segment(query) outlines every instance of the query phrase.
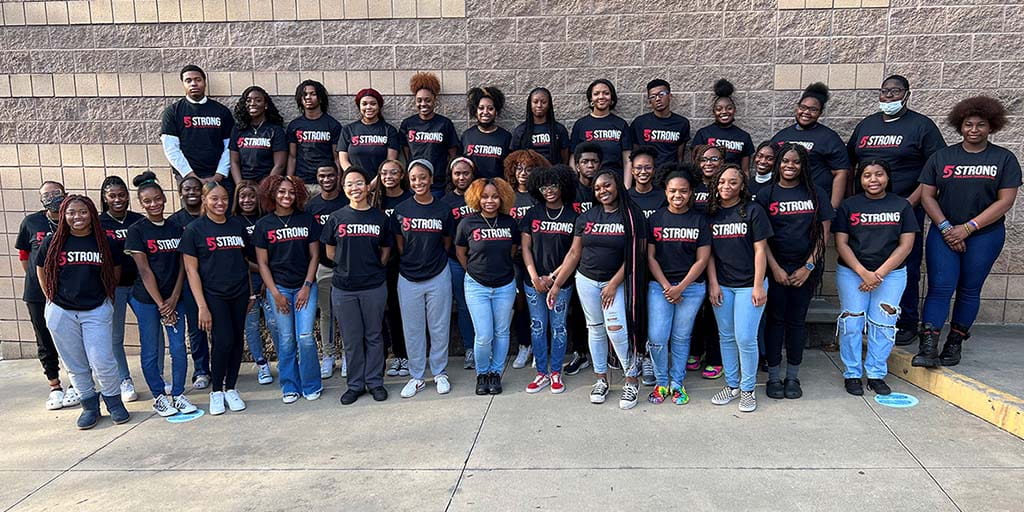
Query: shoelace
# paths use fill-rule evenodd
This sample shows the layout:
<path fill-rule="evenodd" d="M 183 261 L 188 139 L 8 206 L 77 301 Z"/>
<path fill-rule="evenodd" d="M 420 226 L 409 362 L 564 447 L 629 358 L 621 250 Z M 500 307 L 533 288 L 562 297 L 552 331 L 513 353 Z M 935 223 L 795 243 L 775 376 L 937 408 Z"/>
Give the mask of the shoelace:
<path fill-rule="evenodd" d="M 591 394 L 603 394 L 607 391 L 608 387 L 607 383 L 603 380 L 599 380 L 593 386 Z"/>
<path fill-rule="evenodd" d="M 638 392 L 638 388 L 632 385 L 626 384 L 623 389 L 623 399 L 628 401 L 632 401 L 636 399 Z"/>

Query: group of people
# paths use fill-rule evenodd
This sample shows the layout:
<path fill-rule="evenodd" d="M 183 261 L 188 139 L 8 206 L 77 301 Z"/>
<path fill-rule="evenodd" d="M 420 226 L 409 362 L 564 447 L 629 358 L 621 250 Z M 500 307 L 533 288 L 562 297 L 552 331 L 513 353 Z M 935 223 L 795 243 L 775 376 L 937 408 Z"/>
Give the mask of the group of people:
<path fill-rule="evenodd" d="M 441 91 L 437 76 L 419 72 L 409 82 L 417 111 L 395 128 L 382 118 L 384 98 L 371 88 L 354 97 L 361 119 L 343 126 L 330 115 L 325 86 L 309 79 L 297 85 L 295 100 L 303 114 L 286 126 L 271 97 L 258 85 L 245 89 L 232 111 L 206 96 L 206 73 L 192 65 L 180 72 L 186 96 L 165 110 L 160 138 L 176 178 L 182 209 L 167 216 L 165 187 L 148 171 L 134 178 L 136 214 L 127 183 L 113 175 L 102 182 L 100 206 L 50 180 L 39 189 L 43 210 L 25 217 L 16 244 L 26 273 L 25 296 L 50 390 L 47 409 L 83 405 L 78 428 L 89 429 L 99 420 L 101 398 L 115 424 L 130 419 L 123 402 L 138 399 L 124 351 L 125 309 L 130 306 L 138 320 L 143 375 L 161 417 L 197 410 L 185 394 L 190 342 L 193 389 L 210 389 L 210 414 L 246 408 L 236 385 L 246 343 L 257 366 L 259 384 L 274 382 L 261 337 L 261 316 L 272 336 L 283 402 L 319 399 L 340 345 L 347 386 L 340 403 L 351 404 L 368 392 L 378 402 L 388 398 L 384 375 L 410 377 L 399 394 L 410 399 L 432 378 L 439 394 L 451 391 L 447 370 L 452 313 L 465 350 L 463 367 L 476 370 L 476 395 L 499 394 L 513 330 L 519 346 L 513 368 L 524 368 L 532 356 L 537 374 L 524 391 L 562 393 L 566 376 L 593 366 L 590 402 L 605 403 L 612 381 L 609 368 L 624 371 L 619 407 L 629 410 L 638 403 L 641 384 L 652 387 L 648 402 L 685 404 L 687 371 L 726 381 L 710 402 L 755 411 L 758 367 L 767 372 L 765 395 L 777 399 L 803 396 L 799 378 L 809 304 L 822 283 L 826 247 L 833 238 L 838 258 L 835 276 L 840 305 L 837 327 L 846 391 L 861 396 L 864 383 L 877 394 L 888 394 L 886 361 L 893 346 L 921 340 L 914 366 L 956 365 L 978 312 L 981 288 L 1004 243 L 1004 219 L 1022 181 L 1015 155 L 987 139 L 1006 125 L 1006 110 L 997 100 L 982 96 L 962 100 L 946 118 L 963 139 L 948 147 L 933 121 L 909 109 L 910 83 L 896 74 L 881 83 L 878 112 L 860 121 L 847 143 L 820 121 L 830 97 L 825 84 L 810 84 L 795 105 L 794 123 L 757 146 L 738 124 L 732 85 L 724 79 L 714 83 L 713 123 L 690 134 L 689 120 L 671 111 L 670 83 L 653 79 L 645 91 L 652 111 L 628 123 L 614 113 L 618 96 L 610 80 L 594 80 L 585 93 L 590 112 L 567 129 L 555 119 L 552 96 L 544 87 L 530 91 L 525 120 L 511 133 L 498 125 L 506 99 L 497 87 L 473 87 L 467 94 L 468 113 L 475 123 L 460 135 L 451 120 L 436 112 Z M 923 254 L 928 264 L 927 296 L 920 316 L 918 285 Z M 949 333 L 940 352 L 938 340 L 955 296 Z M 170 349 L 171 383 L 164 380 L 164 349 Z M 72 381 L 66 390 L 58 377 L 61 359 Z M 920 234 L 926 214 L 932 220 L 928 235 Z M 314 333 L 318 320 L 322 354 Z"/>

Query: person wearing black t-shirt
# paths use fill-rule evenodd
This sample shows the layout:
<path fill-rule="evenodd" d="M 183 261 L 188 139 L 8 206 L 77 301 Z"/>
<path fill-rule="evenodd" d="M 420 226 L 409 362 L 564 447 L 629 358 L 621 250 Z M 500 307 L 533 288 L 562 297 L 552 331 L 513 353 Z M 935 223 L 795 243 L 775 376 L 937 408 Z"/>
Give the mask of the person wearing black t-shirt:
<path fill-rule="evenodd" d="M 697 314 L 691 344 L 691 354 L 687 362 L 687 370 L 692 371 L 699 370 L 703 365 L 702 378 L 715 380 L 723 375 L 722 358 L 719 341 L 718 327 L 713 305 L 707 296 Z M 693 148 L 693 160 L 699 170 L 698 182 L 694 189 L 694 209 L 702 213 L 706 213 L 710 194 L 710 188 L 726 161 L 726 150 L 719 146 L 702 144 Z"/>
<path fill-rule="evenodd" d="M 711 189 L 715 187 L 714 180 L 727 161 L 725 150 L 718 146 L 703 144 L 693 147 L 693 160 L 700 170 L 700 182 L 696 187 L 694 193 L 695 198 L 694 207 L 700 212 L 706 212 Z"/>
<path fill-rule="evenodd" d="M 310 213 L 303 210 L 307 198 L 305 185 L 299 178 L 288 176 L 273 176 L 260 183 L 260 195 L 266 214 L 255 225 L 253 238 L 258 266 L 266 291 L 266 300 L 271 303 L 277 331 L 278 372 L 284 403 L 293 403 L 298 400 L 300 392 L 309 401 L 319 399 L 323 388 L 320 376 L 316 341 L 313 335 L 318 299 L 315 278 L 319 261 L 319 244 L 321 225 Z"/>
<path fill-rule="evenodd" d="M 132 288 L 129 303 L 137 319 L 141 352 L 141 364 L 144 378 L 154 398 L 153 410 L 164 418 L 179 413 L 189 414 L 198 410 L 183 393 L 189 364 L 185 344 L 185 309 L 181 301 L 184 278 L 184 270 L 178 250 L 183 228 L 164 218 L 166 197 L 153 171 L 146 171 L 133 179 L 139 202 L 146 214 L 144 218 L 134 223 L 128 230 L 124 251 L 134 262 L 137 269 L 137 276 Z M 172 377 L 168 394 L 162 370 L 165 347 L 169 349 L 171 356 Z M 168 338 L 165 346 L 164 331 Z"/>
<path fill-rule="evenodd" d="M 461 137 L 461 154 L 474 162 L 478 177 L 490 178 L 503 176 L 504 162 L 510 150 L 513 135 L 495 123 L 504 108 L 505 98 L 503 92 L 495 87 L 474 87 L 467 94 L 467 106 L 470 118 L 475 120 L 476 124 L 464 131 Z"/>
<path fill-rule="evenodd" d="M 685 117 L 671 111 L 672 96 L 669 83 L 662 79 L 656 79 L 649 82 L 646 88 L 647 94 L 646 98 L 652 111 L 635 118 L 630 124 L 633 147 L 646 146 L 654 148 L 655 154 L 655 165 L 658 167 L 683 161 L 684 156 L 690 136 L 690 121 Z"/>
<path fill-rule="evenodd" d="M 289 148 L 286 138 L 282 117 L 270 96 L 263 88 L 254 85 L 246 88 L 235 105 L 233 114 L 235 122 L 229 142 L 231 173 L 232 180 L 236 183 L 246 180 L 258 182 L 267 176 L 273 174 L 277 175 L 285 173 L 288 161 Z"/>
<path fill-rule="evenodd" d="M 84 430 L 94 427 L 100 418 L 99 400 L 101 395 L 114 424 L 129 422 L 130 416 L 122 401 L 119 386 L 121 381 L 111 339 L 112 303 L 120 272 L 121 257 L 111 251 L 93 203 L 89 197 L 71 194 L 62 203 L 54 233 L 46 236 L 37 252 L 33 268 L 46 301 L 44 315 L 55 344 L 76 390 L 80 393 L 82 412 L 77 421 L 77 427 Z M 94 376 L 99 386 L 99 396 L 93 381 Z"/>
<path fill-rule="evenodd" d="M 602 159 L 602 150 L 598 144 L 591 142 L 586 142 L 576 146 L 573 155 L 574 173 L 576 178 L 574 182 L 575 192 L 571 208 L 579 215 L 589 210 L 593 205 L 595 201 L 593 189 L 593 181 L 599 171 Z M 576 375 L 583 369 L 590 367 L 588 336 L 583 336 L 587 331 L 586 320 L 578 294 L 571 294 L 567 323 L 570 335 L 568 341 L 570 348 L 571 355 L 564 368 L 564 372 L 568 375 Z"/>
<path fill-rule="evenodd" d="M 512 258 L 520 242 L 518 223 L 508 213 L 513 203 L 514 192 L 505 180 L 498 178 L 477 178 L 465 194 L 467 205 L 480 211 L 460 221 L 455 236 L 456 256 L 466 271 L 464 284 L 467 303 L 474 326 L 474 357 L 477 376 L 476 395 L 498 394 L 502 392 L 501 374 L 504 368 L 509 346 L 512 312 L 517 292 Z"/>
<path fill-rule="evenodd" d="M 289 145 L 289 155 L 287 165 L 287 174 L 297 176 L 307 184 L 308 192 L 313 195 L 320 191 L 316 186 L 318 169 L 327 166 L 341 167 L 337 157 L 337 150 L 342 128 L 339 122 L 328 113 L 329 105 L 328 93 L 322 84 L 314 80 L 305 80 L 296 87 L 295 100 L 301 115 L 289 123 L 286 129 L 286 139 Z"/>
<path fill-rule="evenodd" d="M 247 309 L 245 321 L 245 337 L 246 343 L 257 369 L 256 379 L 262 385 L 273 383 L 273 378 L 269 363 L 264 356 L 264 341 L 260 324 L 260 317 L 263 317 L 272 340 L 276 347 L 278 335 L 271 301 L 266 298 L 263 281 L 256 261 L 249 261 L 249 277 L 252 291 L 255 298 Z M 263 215 L 259 197 L 259 184 L 249 180 L 243 180 L 237 184 L 231 213 L 246 229 L 248 243 L 252 244 L 256 223 Z"/>
<path fill-rule="evenodd" d="M 464 350 L 464 369 L 475 369 L 475 364 L 473 346 L 475 335 L 472 321 L 466 301 L 464 283 L 466 271 L 456 257 L 454 243 L 448 249 L 448 264 L 451 275 L 453 295 L 456 306 L 456 317 L 457 325 Z M 462 219 L 477 211 L 466 204 L 465 194 L 471 184 L 475 179 L 475 167 L 472 161 L 464 157 L 457 157 L 449 163 L 448 181 L 448 191 L 440 200 L 449 208 L 453 218 L 453 230 L 451 234 L 454 240 L 456 227 Z M 397 283 L 397 264 L 395 268 Z"/>
<path fill-rule="evenodd" d="M 450 119 L 436 112 L 441 88 L 440 80 L 433 73 L 421 72 L 413 75 L 409 81 L 410 91 L 413 95 L 417 113 L 403 120 L 399 128 L 400 135 L 403 141 L 405 161 L 410 162 L 417 159 L 424 159 L 430 162 L 435 172 L 433 179 L 432 193 L 439 198 L 445 194 L 445 174 L 449 161 L 459 153 L 460 142 L 454 125 Z"/>
<path fill-rule="evenodd" d="M 658 209 L 666 204 L 664 190 L 654 186 L 655 163 L 656 153 L 654 148 L 650 146 L 641 146 L 633 150 L 630 156 L 631 167 L 634 180 L 633 187 L 629 191 L 630 198 L 640 207 L 647 219 Z"/>
<path fill-rule="evenodd" d="M 383 385 L 383 373 L 386 356 L 382 333 L 387 298 L 386 267 L 392 243 L 387 216 L 369 203 L 370 175 L 356 166 L 344 171 L 343 187 L 350 204 L 331 214 L 322 232 L 321 241 L 325 246 L 327 255 L 335 264 L 332 285 L 332 298 L 334 310 L 346 312 L 346 321 L 341 323 L 348 365 L 348 387 L 341 397 L 341 404 L 348 405 L 354 403 L 368 388 L 375 401 L 385 401 L 389 395 Z"/>
<path fill-rule="evenodd" d="M 806 317 L 810 302 L 821 279 L 823 268 L 823 258 L 829 230 L 834 214 L 827 193 L 810 180 L 807 151 L 800 145 L 786 144 L 780 149 L 771 184 L 762 189 L 756 200 L 767 213 L 774 235 L 768 242 L 767 256 L 769 283 L 767 309 L 768 319 L 764 334 L 768 376 L 766 395 L 771 398 L 800 398 L 802 394 L 798 373 L 806 340 Z M 783 344 L 786 348 L 787 364 L 785 380 L 780 377 Z"/>
<path fill-rule="evenodd" d="M 218 181 L 229 177 L 230 161 L 228 146 L 234 123 L 231 112 L 224 106 L 206 96 L 207 84 L 205 72 L 196 65 L 188 65 L 181 69 L 179 76 L 184 87 L 185 96 L 166 108 L 162 115 L 161 140 L 165 156 L 178 175 L 178 179 L 194 176 L 203 182 Z"/>
<path fill-rule="evenodd" d="M 397 289 L 399 270 L 399 261 L 397 250 L 391 250 L 386 265 L 387 303 L 385 311 L 385 327 L 382 333 L 386 356 L 389 347 L 394 356 L 388 365 L 386 372 L 386 376 L 409 376 L 408 357 L 406 350 Z M 389 219 L 397 205 L 412 197 L 409 187 L 404 164 L 397 160 L 386 160 L 379 168 L 376 180 L 372 181 L 370 185 L 371 205 L 382 212 Z"/>
<path fill-rule="evenodd" d="M 924 302 L 920 354 L 911 362 L 915 366 L 956 365 L 960 362 L 962 345 L 966 339 L 979 311 L 982 287 L 1002 249 L 1006 238 L 1005 215 L 1014 203 L 1022 181 L 1020 162 L 1010 150 L 991 143 L 987 138 L 1005 127 L 1007 111 L 997 100 L 983 96 L 966 99 L 955 105 L 946 120 L 964 138 L 960 143 L 936 151 L 927 161 L 920 176 L 922 205 L 932 221 L 926 243 L 928 291 Z M 949 333 L 941 354 L 936 354 L 939 334 L 946 321 L 954 291 L 956 296 L 953 306 Z"/>
<path fill-rule="evenodd" d="M 838 260 L 836 278 L 841 310 L 838 322 L 841 357 L 845 366 L 844 385 L 847 392 L 854 395 L 863 395 L 862 377 L 867 374 L 869 388 L 877 394 L 886 395 L 892 392 L 884 380 L 887 373 L 887 361 L 894 343 L 900 298 L 906 283 L 905 257 L 909 254 L 918 227 L 910 202 L 890 192 L 890 168 L 884 160 L 860 161 L 856 174 L 856 182 L 864 192 L 846 199 L 837 211 L 831 230 L 834 234 Z M 864 358 L 863 334 L 866 323 L 867 329 L 867 349 Z"/>
<path fill-rule="evenodd" d="M 254 260 L 245 227 L 235 218 L 227 215 L 229 201 L 227 189 L 216 183 L 206 183 L 202 193 L 204 214 L 185 228 L 179 246 L 187 276 L 199 311 L 198 327 L 207 332 L 211 342 L 211 386 L 209 411 L 212 416 L 225 413 L 225 405 L 234 412 L 244 410 L 246 406 L 236 388 L 242 356 L 246 310 L 250 301 L 254 299 L 251 289 L 248 260 Z"/>
<path fill-rule="evenodd" d="M 694 148 L 701 145 L 707 145 L 721 148 L 724 154 L 725 162 L 739 165 L 745 173 L 749 173 L 750 159 L 754 152 L 754 146 L 750 134 L 741 128 L 735 125 L 736 104 L 732 97 L 735 89 L 732 83 L 725 79 L 719 79 L 713 86 L 715 97 L 712 106 L 713 123 L 698 130 L 691 141 Z"/>
<path fill-rule="evenodd" d="M 773 170 L 775 166 L 776 158 L 776 147 L 771 144 L 770 141 L 763 141 L 757 148 L 753 157 L 753 166 L 754 172 L 751 176 L 748 182 L 748 188 L 751 194 L 752 200 L 756 200 L 757 194 L 764 188 L 770 185 L 773 181 Z"/>
<path fill-rule="evenodd" d="M 321 379 L 328 379 L 333 375 L 335 362 L 335 353 L 342 348 L 337 346 L 341 340 L 335 336 L 341 316 L 333 311 L 330 294 L 334 263 L 326 255 L 324 248 L 320 246 L 320 263 L 316 275 L 316 282 L 318 294 L 317 305 L 319 312 L 320 341 L 322 349 L 321 370 Z M 340 192 L 340 177 L 338 169 L 333 165 L 327 165 L 316 169 L 316 176 L 319 192 L 311 196 L 304 209 L 311 214 L 321 227 L 325 225 L 330 214 L 348 204 L 347 198 Z M 341 359 L 341 368 L 342 378 L 347 376 L 346 358 L 342 350 Z"/>
<path fill-rule="evenodd" d="M 185 309 L 187 331 L 191 356 L 193 363 L 193 387 L 200 390 L 209 387 L 209 344 L 207 333 L 198 326 L 198 306 L 194 298 L 188 279 L 185 279 L 181 300 Z M 202 190 L 203 184 L 197 177 L 187 177 L 178 182 L 179 200 L 183 207 L 168 217 L 167 222 L 178 225 L 182 230 L 201 216 L 202 208 Z"/>
<path fill-rule="evenodd" d="M 753 412 L 756 408 L 755 386 L 758 368 L 757 333 L 767 298 L 766 261 L 767 241 L 773 234 L 771 225 L 761 205 L 750 202 L 744 173 L 734 164 L 727 164 L 717 175 L 716 184 L 708 202 L 708 223 L 711 234 L 714 259 L 708 272 L 708 291 L 718 325 L 721 352 L 726 384 L 710 401 L 715 405 L 725 405 L 738 398 L 740 412 Z"/>
<path fill-rule="evenodd" d="M 401 143 L 398 132 L 395 128 L 384 120 L 381 111 L 384 105 L 383 98 L 375 89 L 368 88 L 358 91 L 355 97 L 355 103 L 361 118 L 343 127 L 338 143 L 338 159 L 341 169 L 346 170 L 352 165 L 365 171 L 371 179 L 375 177 L 380 166 L 384 161 L 397 159 Z"/>
<path fill-rule="evenodd" d="M 632 183 L 628 157 L 633 144 L 628 123 L 620 117 L 613 113 L 617 103 L 617 94 L 613 85 L 608 79 L 596 79 L 587 87 L 586 96 L 590 111 L 588 115 L 577 120 L 573 125 L 570 136 L 570 150 L 575 153 L 575 148 L 580 144 L 590 142 L 597 144 L 601 149 L 603 157 L 600 167 L 614 169 L 624 181 L 627 190 Z"/>
<path fill-rule="evenodd" d="M 567 163 L 569 159 L 569 135 L 564 125 L 556 121 L 551 93 L 545 87 L 536 87 L 529 93 L 526 111 L 525 121 L 521 123 L 512 131 L 511 151 L 523 149 L 534 150 L 551 163 Z"/>
<path fill-rule="evenodd" d="M 518 150 L 511 153 L 504 163 L 504 178 L 514 191 L 514 203 L 508 214 L 519 222 L 536 203 L 536 199 L 528 192 L 528 179 L 533 171 L 551 166 L 538 152 L 531 150 Z M 524 261 L 518 249 L 513 259 L 516 278 L 517 293 L 514 306 L 512 323 L 518 345 L 518 352 L 512 363 L 513 369 L 522 369 L 528 365 L 532 351 L 530 344 L 531 337 L 530 316 L 525 297 L 524 284 L 527 278 Z"/>
<path fill-rule="evenodd" d="M 439 394 L 447 394 L 451 389 L 446 370 L 448 355 L 450 316 L 452 296 L 451 279 L 447 261 L 447 250 L 451 243 L 453 217 L 446 205 L 431 194 L 431 183 L 434 172 L 429 161 L 415 160 L 409 164 L 408 173 L 410 186 L 415 196 L 396 206 L 390 221 L 396 247 L 400 254 L 398 290 L 404 334 L 409 361 L 410 379 L 401 392 L 402 398 L 410 398 L 425 387 L 424 377 L 428 362 Z M 429 350 L 426 344 L 429 332 Z"/>

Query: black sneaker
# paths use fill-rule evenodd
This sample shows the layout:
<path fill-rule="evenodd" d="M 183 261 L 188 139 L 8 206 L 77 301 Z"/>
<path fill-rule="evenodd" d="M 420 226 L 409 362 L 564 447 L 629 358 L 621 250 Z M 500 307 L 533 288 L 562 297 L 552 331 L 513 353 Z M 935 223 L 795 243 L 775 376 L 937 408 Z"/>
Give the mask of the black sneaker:
<path fill-rule="evenodd" d="M 388 393 L 385 387 L 381 386 L 371 388 L 370 393 L 375 401 L 384 401 L 388 399 Z"/>
<path fill-rule="evenodd" d="M 501 380 L 501 375 L 498 373 L 491 373 L 488 380 L 489 382 L 489 391 L 491 395 L 501 394 L 503 390 Z"/>
<path fill-rule="evenodd" d="M 862 379 L 858 378 L 848 378 L 844 380 L 845 389 L 850 395 L 861 396 L 864 394 Z"/>
<path fill-rule="evenodd" d="M 867 383 L 868 387 L 878 395 L 888 395 L 892 392 L 890 388 L 887 384 L 883 379 L 872 379 L 868 378 Z"/>
<path fill-rule="evenodd" d="M 784 385 L 785 389 L 784 393 L 786 399 L 798 399 L 802 397 L 802 391 L 799 379 L 792 378 L 784 380 Z"/>
<path fill-rule="evenodd" d="M 617 356 L 613 353 L 609 353 L 608 360 L 608 368 L 618 370 L 622 370 L 622 365 Z"/>
<path fill-rule="evenodd" d="M 785 388 L 783 382 L 778 380 L 771 380 L 766 383 L 766 395 L 770 398 L 777 399 L 781 399 L 785 397 L 785 393 L 784 392 Z"/>
<path fill-rule="evenodd" d="M 340 399 L 341 404 L 346 405 L 350 405 L 356 402 L 361 395 L 365 393 L 365 390 L 359 390 L 347 389 L 343 394 Z"/>
<path fill-rule="evenodd" d="M 918 333 L 916 329 L 899 328 L 895 337 L 895 346 L 904 346 L 908 345 L 913 344 L 918 335 Z"/>
<path fill-rule="evenodd" d="M 574 352 L 571 361 L 564 367 L 564 373 L 568 375 L 577 375 L 582 370 L 591 366 L 587 355 Z"/>
<path fill-rule="evenodd" d="M 476 395 L 486 395 L 490 394 L 489 379 L 489 374 L 477 374 L 477 382 L 475 391 Z"/>

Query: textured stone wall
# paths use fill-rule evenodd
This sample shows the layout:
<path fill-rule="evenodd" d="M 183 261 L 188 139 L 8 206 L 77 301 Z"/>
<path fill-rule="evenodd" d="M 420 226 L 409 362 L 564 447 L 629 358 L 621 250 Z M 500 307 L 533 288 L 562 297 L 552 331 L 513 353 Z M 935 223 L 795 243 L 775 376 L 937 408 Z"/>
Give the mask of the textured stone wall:
<path fill-rule="evenodd" d="M 711 83 L 725 76 L 737 85 L 738 122 L 760 142 L 791 121 L 798 90 L 813 80 L 830 82 L 835 93 L 823 121 L 845 137 L 859 119 L 877 109 L 875 88 L 886 73 L 906 74 L 914 89 L 911 107 L 939 121 L 955 100 L 982 92 L 1000 98 L 1014 114 L 1010 125 L 994 139 L 1022 156 L 1024 140 L 1024 6 L 1012 0 L 702 0 L 685 2 L 669 0 L 392 0 L 119 0 L 30 2 L 2 0 L 0 8 L 0 183 L 5 237 L 0 239 L 0 278 L 0 338 L 5 358 L 34 354 L 31 329 L 21 301 L 22 273 L 12 245 L 23 213 L 37 209 L 36 188 L 42 179 L 61 179 L 72 189 L 94 194 L 105 173 L 129 177 L 149 166 L 171 183 L 158 142 L 160 110 L 181 92 L 176 73 L 184 63 L 198 63 L 210 73 L 212 94 L 227 105 L 246 86 L 254 82 L 269 89 L 287 119 L 298 114 L 291 95 L 300 78 L 321 78 L 332 94 L 332 113 L 341 120 L 354 120 L 353 92 L 371 84 L 386 94 L 385 116 L 394 121 L 412 113 L 407 78 L 417 70 L 435 70 L 445 82 L 441 110 L 463 128 L 468 124 L 462 95 L 468 86 L 487 84 L 502 87 L 511 98 L 501 122 L 511 129 L 525 114 L 525 93 L 538 84 L 552 89 L 558 117 L 568 125 L 585 112 L 584 88 L 594 78 L 607 77 L 617 84 L 620 116 L 630 119 L 644 111 L 643 85 L 658 76 L 673 83 L 674 110 L 690 118 L 695 129 L 710 122 Z M 1024 208 L 1010 211 L 1007 246 L 985 287 L 980 322 L 1024 322 Z M 826 296 L 834 301 L 834 284 L 827 278 Z M 948 143 L 958 140 L 950 129 L 943 128 Z"/>

